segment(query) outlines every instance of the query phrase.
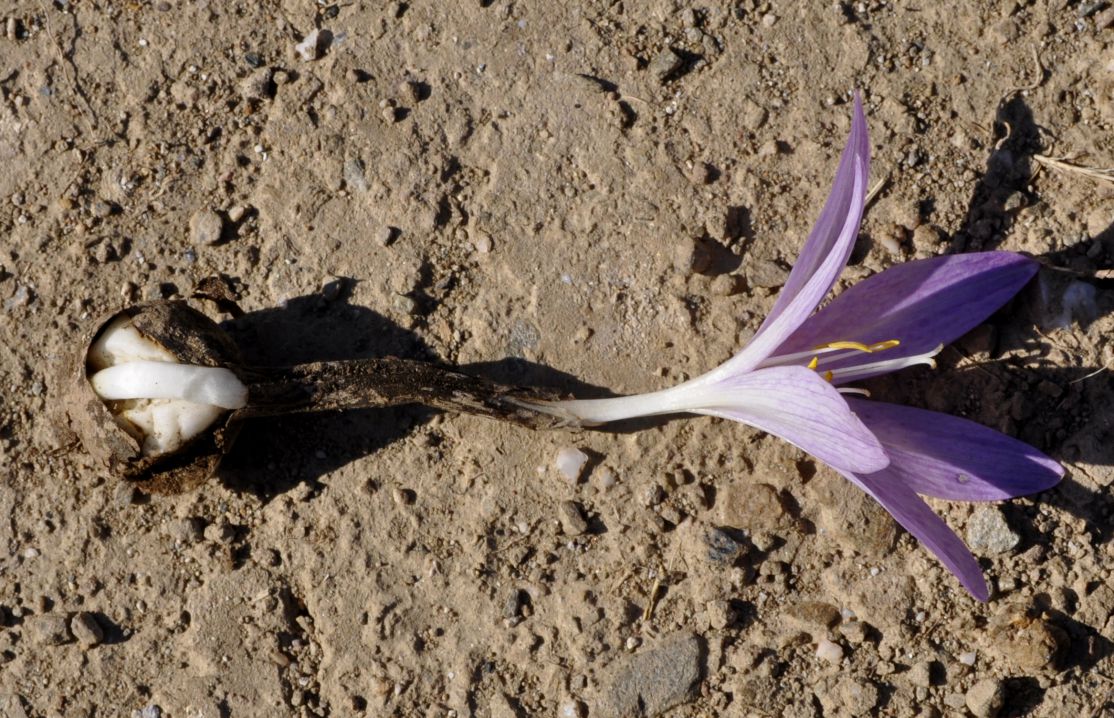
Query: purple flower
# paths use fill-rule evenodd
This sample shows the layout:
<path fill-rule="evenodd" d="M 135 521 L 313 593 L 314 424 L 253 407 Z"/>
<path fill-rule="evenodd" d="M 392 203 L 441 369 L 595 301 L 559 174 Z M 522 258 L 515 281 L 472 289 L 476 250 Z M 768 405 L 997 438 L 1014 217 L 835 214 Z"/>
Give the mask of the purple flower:
<path fill-rule="evenodd" d="M 545 405 L 545 410 L 581 424 L 596 424 L 639 416 L 688 412 L 732 419 L 781 437 L 826 463 L 876 499 L 901 525 L 928 547 L 977 599 L 987 601 L 988 591 L 979 565 L 960 539 L 919 496 L 973 501 L 1006 499 L 1047 489 L 1063 478 L 1062 466 L 1028 445 L 967 420 L 928 411 L 847 396 L 862 392 L 841 385 L 918 364 L 930 364 L 943 346 L 975 327 L 1018 292 L 1037 271 L 1036 261 L 1010 252 L 989 252 L 931 258 L 895 266 L 848 289 L 819 311 L 812 313 L 835 284 L 851 253 L 863 214 L 869 165 L 869 142 L 860 99 L 856 96 L 851 132 L 830 195 L 774 307 L 750 342 L 740 352 L 714 370 L 672 388 L 640 395 L 598 400 L 571 400 Z"/>

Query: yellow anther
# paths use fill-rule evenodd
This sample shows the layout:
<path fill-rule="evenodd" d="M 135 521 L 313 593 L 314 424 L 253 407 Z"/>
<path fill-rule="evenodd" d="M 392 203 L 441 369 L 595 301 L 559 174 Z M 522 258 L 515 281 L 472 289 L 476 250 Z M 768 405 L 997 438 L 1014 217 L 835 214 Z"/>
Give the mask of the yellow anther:
<path fill-rule="evenodd" d="M 813 357 L 810 361 L 807 366 L 808 369 L 814 370 L 817 368 L 819 361 L 819 357 Z"/>
<path fill-rule="evenodd" d="M 874 343 L 869 345 L 860 342 L 850 341 L 838 341 L 826 343 L 815 348 L 818 350 L 823 350 L 827 349 L 836 350 L 854 350 L 866 353 L 871 353 L 896 347 L 900 344 L 899 340 L 893 339 Z"/>
<path fill-rule="evenodd" d="M 834 373 L 833 372 L 829 370 L 824 373 L 824 377 L 828 382 L 832 381 L 834 377 Z"/>
<path fill-rule="evenodd" d="M 848 349 L 861 351 L 867 353 L 872 353 L 872 347 L 859 342 L 849 341 L 837 341 L 824 344 L 819 347 L 821 349 Z"/>

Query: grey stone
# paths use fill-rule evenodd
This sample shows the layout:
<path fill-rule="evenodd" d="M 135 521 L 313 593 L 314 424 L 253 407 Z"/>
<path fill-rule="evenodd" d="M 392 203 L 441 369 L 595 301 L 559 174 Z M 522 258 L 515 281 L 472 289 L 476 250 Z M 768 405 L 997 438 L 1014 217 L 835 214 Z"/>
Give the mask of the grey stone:
<path fill-rule="evenodd" d="M 772 289 L 782 287 L 789 277 L 789 271 L 776 261 L 760 259 L 746 263 L 744 271 L 748 284 L 753 287 Z"/>
<path fill-rule="evenodd" d="M 203 209 L 196 212 L 191 218 L 189 223 L 190 233 L 190 239 L 193 244 L 202 246 L 213 245 L 219 242 L 223 229 L 223 220 L 217 213 L 209 209 Z"/>
<path fill-rule="evenodd" d="M 746 551 L 745 546 L 737 541 L 728 533 L 718 528 L 710 528 L 703 532 L 702 536 L 706 559 L 711 563 L 729 566 L 733 565 Z"/>
<path fill-rule="evenodd" d="M 700 679 L 703 671 L 704 651 L 700 639 L 692 632 L 678 632 L 639 652 L 612 664 L 601 682 L 602 686 L 598 709 L 591 711 L 591 715 L 601 718 L 651 718 L 692 699 L 695 685 Z"/>
<path fill-rule="evenodd" d="M 70 622 L 70 630 L 79 643 L 86 648 L 93 648 L 104 641 L 104 631 L 92 613 L 83 611 L 74 615 Z"/>
<path fill-rule="evenodd" d="M 27 630 L 33 644 L 42 646 L 59 645 L 70 642 L 73 638 L 67 625 L 66 616 L 59 614 L 52 613 L 33 617 L 27 621 Z"/>
<path fill-rule="evenodd" d="M 651 61 L 649 67 L 650 72 L 660 81 L 664 81 L 668 79 L 682 67 L 684 61 L 682 57 L 672 49 L 667 47 L 660 51 Z"/>
<path fill-rule="evenodd" d="M 847 680 L 842 682 L 839 687 L 839 697 L 844 708 L 850 715 L 855 716 L 869 715 L 873 710 L 879 699 L 879 690 L 876 685 L 868 681 Z"/>
<path fill-rule="evenodd" d="M 577 536 L 585 533 L 588 529 L 588 524 L 579 505 L 573 501 L 562 501 L 559 505 L 559 520 L 561 524 L 563 533 L 570 536 Z"/>
<path fill-rule="evenodd" d="M 367 192 L 368 186 L 365 175 L 365 167 L 363 162 L 357 158 L 350 158 L 345 161 L 343 168 L 343 174 L 346 185 L 349 190 L 356 192 Z"/>
<path fill-rule="evenodd" d="M 967 523 L 966 533 L 968 545 L 977 553 L 984 553 L 994 555 L 1006 553 L 1014 549 L 1020 541 L 1020 536 L 1010 528 L 1000 509 L 994 506 L 984 506 L 977 509 L 972 515 Z"/>
<path fill-rule="evenodd" d="M 995 718 L 1004 703 L 1004 693 L 1003 686 L 1000 680 L 995 678 L 986 678 L 975 683 L 967 692 L 965 698 L 966 706 L 976 718 Z"/>

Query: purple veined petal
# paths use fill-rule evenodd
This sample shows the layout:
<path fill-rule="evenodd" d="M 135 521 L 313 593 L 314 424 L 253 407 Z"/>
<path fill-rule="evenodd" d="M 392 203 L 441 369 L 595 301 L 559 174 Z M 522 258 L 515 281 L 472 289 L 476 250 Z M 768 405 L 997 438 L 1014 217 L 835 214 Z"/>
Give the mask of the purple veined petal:
<path fill-rule="evenodd" d="M 926 410 L 868 400 L 849 398 L 848 405 L 880 441 L 891 462 L 887 472 L 920 494 L 946 499 L 972 501 L 1002 500 L 1042 491 L 1056 485 L 1064 476 L 1064 469 L 1055 461 L 1025 443 L 968 420 Z"/>
<path fill-rule="evenodd" d="M 845 266 L 855 243 L 864 210 L 866 189 L 869 171 L 870 148 L 866 123 L 860 98 L 856 92 L 851 132 L 825 206 L 772 310 L 747 346 L 722 365 L 705 376 L 712 380 L 723 378 L 727 374 L 744 372 L 754 368 L 775 350 L 806 319 L 829 292 Z"/>
<path fill-rule="evenodd" d="M 923 354 L 958 338 L 982 322 L 1011 298 L 1029 281 L 1040 267 L 1035 260 L 1015 253 L 996 251 L 929 258 L 895 265 L 849 288 L 807 320 L 777 349 L 773 357 L 806 351 L 832 341 L 852 341 L 868 344 L 897 339 L 900 346 L 873 354 L 857 353 L 821 362 L 821 370 L 839 369 L 882 360 L 894 360 Z M 887 369 L 881 368 L 854 379 L 886 373 Z"/>
<path fill-rule="evenodd" d="M 849 471 L 874 472 L 890 463 L 879 442 L 854 414 L 841 394 L 814 372 L 802 367 L 776 367 L 733 376 L 713 385 L 701 386 L 693 398 L 700 406 L 687 408 L 693 412 L 735 420 L 778 436 L 829 465 Z"/>
<path fill-rule="evenodd" d="M 904 528 L 930 550 L 977 600 L 984 602 L 988 600 L 989 592 L 981 568 L 964 543 L 946 523 L 903 481 L 903 477 L 889 469 L 864 476 L 840 471 L 846 478 L 864 490 L 883 506 Z"/>

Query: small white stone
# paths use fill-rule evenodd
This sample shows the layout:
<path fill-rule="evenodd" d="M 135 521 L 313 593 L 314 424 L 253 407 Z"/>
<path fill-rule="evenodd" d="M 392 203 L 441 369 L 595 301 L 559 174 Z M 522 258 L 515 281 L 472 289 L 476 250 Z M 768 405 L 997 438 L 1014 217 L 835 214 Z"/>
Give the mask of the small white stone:
<path fill-rule="evenodd" d="M 602 492 L 609 490 L 614 487 L 617 481 L 614 471 L 608 467 L 604 466 L 593 472 L 592 480 L 597 490 Z"/>
<path fill-rule="evenodd" d="M 566 447 L 559 450 L 556 455 L 554 461 L 554 466 L 558 472 L 562 477 L 571 482 L 575 482 L 579 480 L 581 474 L 588 460 L 588 456 L 585 453 L 574 447 Z"/>
<path fill-rule="evenodd" d="M 827 639 L 823 639 L 818 642 L 816 652 L 817 657 L 830 663 L 837 664 L 842 660 L 844 655 L 843 648 L 838 644 Z"/>
<path fill-rule="evenodd" d="M 316 60 L 319 52 L 319 31 L 315 29 L 305 36 L 304 40 L 295 46 L 295 50 L 302 60 L 306 62 Z"/>
<path fill-rule="evenodd" d="M 970 651 L 960 654 L 958 657 L 959 662 L 964 665 L 972 666 L 976 663 L 977 655 L 976 651 Z"/>

